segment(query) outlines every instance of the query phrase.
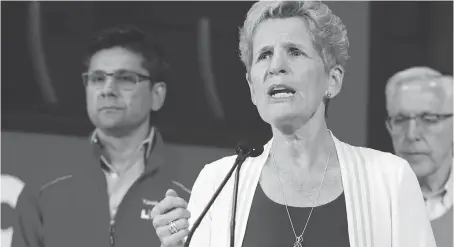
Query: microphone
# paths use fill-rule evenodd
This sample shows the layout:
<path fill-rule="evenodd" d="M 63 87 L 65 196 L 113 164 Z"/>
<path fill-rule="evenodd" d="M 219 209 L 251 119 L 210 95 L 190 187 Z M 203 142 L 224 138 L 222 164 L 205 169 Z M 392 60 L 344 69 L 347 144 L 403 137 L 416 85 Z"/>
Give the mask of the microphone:
<path fill-rule="evenodd" d="M 236 168 L 241 166 L 245 160 L 249 157 L 256 157 L 260 155 L 263 151 L 263 145 L 253 145 L 248 141 L 241 141 L 237 146 L 236 150 L 237 156 L 233 166 L 232 167 L 213 195 L 201 214 L 195 222 L 192 228 L 189 233 L 184 246 L 188 247 L 192 238 L 193 234 L 200 224 L 202 220 L 222 190 Z M 236 176 L 234 187 L 234 200 L 233 205 L 234 209 L 232 217 L 231 226 L 234 230 L 235 225 L 236 205 L 237 194 L 238 190 L 239 174 L 239 168 Z M 231 239 L 234 239 L 234 232 L 231 231 Z M 231 241 L 231 245 L 235 242 Z"/>
<path fill-rule="evenodd" d="M 249 156 L 247 157 L 256 157 L 262 154 L 264 150 L 263 146 L 259 144 L 253 143 L 249 141 L 245 140 L 242 140 L 237 146 L 236 151 L 237 155 L 246 154 Z"/>
<path fill-rule="evenodd" d="M 236 216 L 237 203 L 238 189 L 239 179 L 241 167 L 243 162 L 242 162 L 238 164 L 238 166 L 237 171 L 235 175 L 235 180 L 233 194 L 232 211 L 232 215 L 230 225 L 230 247 L 234 247 L 235 239 Z M 246 158 L 249 157 L 256 157 L 263 153 L 263 146 L 261 145 L 254 145 L 250 143 L 247 141 L 242 141 L 237 147 L 237 152 L 238 156 L 242 154 L 247 155 Z"/>

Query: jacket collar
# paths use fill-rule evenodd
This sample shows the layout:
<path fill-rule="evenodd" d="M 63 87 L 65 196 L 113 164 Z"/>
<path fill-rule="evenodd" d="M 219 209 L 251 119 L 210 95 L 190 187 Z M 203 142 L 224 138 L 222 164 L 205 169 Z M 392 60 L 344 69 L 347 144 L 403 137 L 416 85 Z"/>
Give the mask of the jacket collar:
<path fill-rule="evenodd" d="M 161 134 L 156 127 L 151 126 L 149 136 L 143 141 L 139 147 L 140 148 L 144 147 L 146 151 L 144 159 L 145 167 L 145 174 L 149 173 L 153 173 L 156 169 L 162 167 L 164 164 L 164 142 Z M 90 136 L 90 144 L 92 145 L 94 158 L 100 161 L 98 164 L 102 165 L 101 156 L 102 158 L 102 145 L 98 138 L 97 132 L 100 130 L 95 129 Z"/>

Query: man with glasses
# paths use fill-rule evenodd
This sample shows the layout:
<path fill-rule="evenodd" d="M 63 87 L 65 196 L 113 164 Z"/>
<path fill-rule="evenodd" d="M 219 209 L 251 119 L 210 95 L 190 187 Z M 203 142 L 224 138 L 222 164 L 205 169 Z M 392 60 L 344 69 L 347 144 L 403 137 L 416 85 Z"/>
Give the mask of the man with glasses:
<path fill-rule="evenodd" d="M 413 67 L 397 73 L 388 80 L 386 87 L 386 97 L 388 116 L 386 123 L 387 128 L 391 136 L 395 152 L 399 156 L 407 160 L 410 164 L 418 178 L 424 198 L 438 247 L 453 246 L 453 176 L 452 172 L 453 156 L 453 77 L 444 75 L 432 69 L 425 67 Z"/>
<path fill-rule="evenodd" d="M 165 74 L 168 68 L 161 49 L 155 40 L 136 28 L 124 26 L 107 29 L 95 36 L 88 49 L 85 63 L 87 70 L 81 75 L 86 94 L 86 105 L 89 118 L 96 128 L 89 140 L 93 150 L 88 156 L 92 157 L 88 165 L 81 161 L 80 167 L 77 171 L 54 179 L 38 188 L 26 188 L 20 197 L 17 208 L 18 222 L 14 229 L 13 247 L 40 247 L 123 246 L 148 247 L 161 245 L 152 226 L 151 210 L 164 195 L 167 188 L 182 188 L 181 184 L 172 180 L 172 165 L 165 154 L 162 138 L 157 129 L 153 126 L 153 113 L 159 111 L 164 103 L 166 93 Z M 176 195 L 175 190 L 166 193 Z"/>

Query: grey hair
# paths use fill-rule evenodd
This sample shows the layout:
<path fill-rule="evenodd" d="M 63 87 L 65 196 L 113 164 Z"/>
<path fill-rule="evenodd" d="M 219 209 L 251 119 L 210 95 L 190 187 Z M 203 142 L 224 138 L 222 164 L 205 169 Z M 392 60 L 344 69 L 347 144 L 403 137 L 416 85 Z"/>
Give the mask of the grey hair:
<path fill-rule="evenodd" d="M 277 18 L 282 19 L 293 17 L 300 17 L 305 21 L 312 36 L 313 43 L 320 56 L 323 60 L 326 72 L 338 64 L 344 68 L 349 57 L 348 52 L 349 44 L 346 27 L 338 16 L 334 15 L 328 6 L 318 1 L 261 1 L 254 4 L 248 12 L 243 27 L 239 30 L 240 41 L 239 43 L 240 57 L 249 73 L 252 62 L 252 43 L 254 32 L 258 25 L 265 20 Z"/>
<path fill-rule="evenodd" d="M 442 76 L 441 73 L 431 68 L 423 66 L 415 66 L 417 67 L 412 67 L 398 72 L 394 74 L 391 78 L 389 78 L 386 84 L 385 93 L 388 98 L 395 93 L 397 87 L 403 83 L 415 80 L 422 80 Z"/>
<path fill-rule="evenodd" d="M 402 84 L 409 83 L 417 81 L 422 81 L 428 83 L 433 82 L 437 82 L 444 90 L 446 94 L 447 98 L 448 104 L 452 105 L 453 90 L 453 77 L 450 75 L 444 75 L 440 72 L 428 67 L 422 66 L 416 66 L 398 72 L 393 75 L 387 82 L 385 90 L 386 102 L 388 111 L 391 107 L 393 95 L 397 92 L 397 90 Z"/>

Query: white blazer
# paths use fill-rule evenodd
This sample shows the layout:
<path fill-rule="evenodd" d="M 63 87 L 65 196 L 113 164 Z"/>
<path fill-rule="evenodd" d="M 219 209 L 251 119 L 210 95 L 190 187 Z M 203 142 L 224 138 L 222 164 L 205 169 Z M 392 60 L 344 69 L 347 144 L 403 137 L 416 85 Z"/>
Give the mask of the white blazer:
<path fill-rule="evenodd" d="M 340 165 L 346 203 L 349 239 L 351 247 L 436 247 L 431 226 L 417 179 L 415 175 L 406 161 L 392 154 L 378 151 L 369 148 L 355 147 L 340 141 L 332 135 L 335 145 Z M 234 177 L 232 176 L 196 231 L 189 247 L 228 247 L 230 239 L 230 224 Z M 260 156 L 247 159 L 242 166 L 240 175 L 235 234 L 235 247 L 241 247 L 244 237 L 253 197 L 258 183 L 262 168 L 269 154 L 273 139 L 264 146 L 264 152 Z M 200 173 L 193 187 L 188 207 L 191 214 L 190 223 L 191 227 L 202 211 L 234 163 L 236 156 L 228 156 L 205 166 Z"/>

